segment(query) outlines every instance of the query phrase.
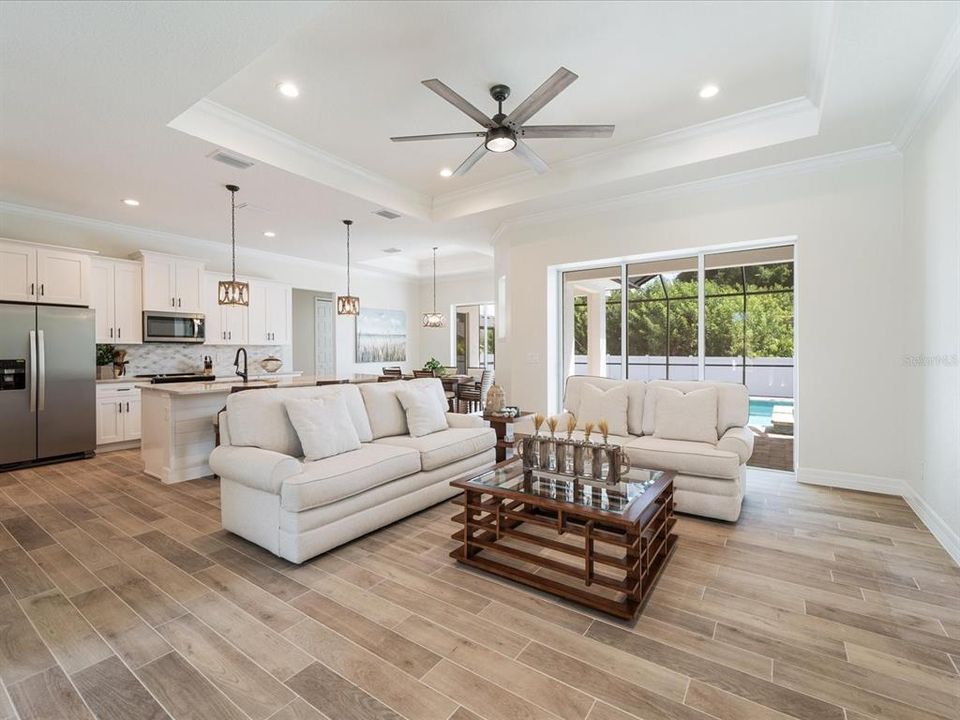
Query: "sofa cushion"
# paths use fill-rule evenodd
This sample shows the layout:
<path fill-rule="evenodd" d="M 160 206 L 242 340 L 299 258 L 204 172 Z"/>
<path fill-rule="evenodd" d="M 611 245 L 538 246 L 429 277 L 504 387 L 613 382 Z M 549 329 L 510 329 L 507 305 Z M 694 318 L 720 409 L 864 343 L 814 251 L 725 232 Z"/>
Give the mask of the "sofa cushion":
<path fill-rule="evenodd" d="M 359 386 L 363 399 L 371 428 L 373 439 L 397 435 L 407 435 L 408 429 L 405 412 L 396 392 L 401 388 L 405 381 L 398 381 L 379 383 L 364 383 Z"/>
<path fill-rule="evenodd" d="M 434 433 L 448 428 L 448 423 L 446 418 L 447 404 L 445 399 L 441 400 L 429 385 L 416 385 L 412 383 L 406 383 L 404 387 L 397 391 L 397 396 L 405 412 L 409 433 L 413 437 L 419 437 Z"/>
<path fill-rule="evenodd" d="M 360 449 L 304 464 L 301 473 L 284 481 L 281 488 L 281 508 L 293 512 L 330 504 L 380 485 L 417 472 L 421 469 L 419 453 L 412 449 L 394 446 L 375 444 L 363 444 Z"/>
<path fill-rule="evenodd" d="M 626 386 L 628 395 L 627 414 L 627 424 L 628 432 L 632 435 L 638 435 L 642 433 L 646 386 L 645 381 L 631 380 L 626 381 L 592 376 L 569 376 L 566 380 L 563 406 L 567 411 L 576 413 L 580 407 L 582 389 L 588 385 L 605 390 L 619 386 Z"/>
<path fill-rule="evenodd" d="M 285 399 L 324 397 L 342 397 L 347 406 L 351 419 L 361 442 L 369 442 L 373 438 L 358 385 L 317 386 L 285 388 L 266 388 L 231 394 L 227 400 L 227 415 L 230 429 L 229 440 L 232 445 L 256 447 L 300 458 L 304 453 L 299 438 L 289 419 L 283 403 Z"/>
<path fill-rule="evenodd" d="M 284 406 L 301 442 L 305 461 L 309 462 L 359 449 L 361 444 L 342 396 L 309 398 L 289 398 L 284 401 Z"/>
<path fill-rule="evenodd" d="M 655 428 L 654 437 L 659 439 L 703 442 L 715 445 L 718 439 L 716 427 L 717 419 L 717 393 L 715 387 L 709 386 L 686 393 L 667 387 L 659 388 L 655 412 Z"/>
<path fill-rule="evenodd" d="M 579 408 L 575 411 L 577 418 L 577 428 L 582 430 L 588 422 L 593 423 L 595 428 L 600 420 L 606 420 L 611 434 L 624 436 L 628 434 L 627 422 L 628 396 L 627 387 L 623 384 L 607 389 L 602 389 L 592 385 L 585 385 L 581 390 Z"/>
<path fill-rule="evenodd" d="M 494 430 L 487 428 L 449 428 L 423 437 L 397 436 L 382 438 L 374 442 L 378 445 L 387 445 L 412 449 L 419 452 L 421 465 L 424 471 L 432 470 L 485 451 L 495 447 L 496 439 Z"/>
<path fill-rule="evenodd" d="M 740 384 L 710 381 L 677 381 L 656 380 L 648 382 L 643 407 L 642 435 L 654 435 L 656 427 L 655 419 L 657 396 L 657 388 L 667 387 L 687 393 L 710 386 L 715 387 L 717 392 L 717 436 L 722 436 L 729 428 L 746 426 L 749 414 L 749 398 L 746 386 Z"/>
<path fill-rule="evenodd" d="M 644 436 L 633 440 L 624 447 L 634 467 L 670 470 L 685 474 L 719 478 L 738 478 L 740 462 L 736 453 L 717 449 L 714 445 L 707 443 L 659 439 L 654 437 Z"/>

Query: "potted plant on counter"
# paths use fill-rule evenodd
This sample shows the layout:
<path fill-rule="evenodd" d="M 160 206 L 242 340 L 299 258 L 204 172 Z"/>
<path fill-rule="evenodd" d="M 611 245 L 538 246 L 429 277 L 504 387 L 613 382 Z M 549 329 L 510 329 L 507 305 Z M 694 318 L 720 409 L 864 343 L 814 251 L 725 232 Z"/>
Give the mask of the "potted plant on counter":
<path fill-rule="evenodd" d="M 97 380 L 114 379 L 114 370 L 113 366 L 114 360 L 114 346 L 110 344 L 96 344 L 96 351 Z"/>
<path fill-rule="evenodd" d="M 432 371 L 436 377 L 442 377 L 446 375 L 446 368 L 440 361 L 433 357 L 432 357 L 424 364 L 423 369 L 427 371 Z"/>

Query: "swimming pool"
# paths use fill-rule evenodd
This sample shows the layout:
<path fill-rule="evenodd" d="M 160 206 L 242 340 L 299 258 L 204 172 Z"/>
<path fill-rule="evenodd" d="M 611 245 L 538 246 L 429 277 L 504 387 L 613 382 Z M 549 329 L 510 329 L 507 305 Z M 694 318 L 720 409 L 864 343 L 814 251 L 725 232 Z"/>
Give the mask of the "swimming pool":
<path fill-rule="evenodd" d="M 751 397 L 749 401 L 749 417 L 748 424 L 761 428 L 764 428 L 771 424 L 771 418 L 774 406 L 793 406 L 795 401 L 791 398 L 755 398 Z"/>

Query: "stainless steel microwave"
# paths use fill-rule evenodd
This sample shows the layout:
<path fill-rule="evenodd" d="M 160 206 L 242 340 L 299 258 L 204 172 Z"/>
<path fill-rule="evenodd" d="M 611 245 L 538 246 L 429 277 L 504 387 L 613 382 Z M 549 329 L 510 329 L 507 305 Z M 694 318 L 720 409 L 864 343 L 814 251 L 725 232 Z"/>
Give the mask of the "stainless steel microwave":
<path fill-rule="evenodd" d="M 188 343 L 203 343 L 205 339 L 205 315 L 199 314 L 152 311 L 143 311 L 143 342 Z"/>

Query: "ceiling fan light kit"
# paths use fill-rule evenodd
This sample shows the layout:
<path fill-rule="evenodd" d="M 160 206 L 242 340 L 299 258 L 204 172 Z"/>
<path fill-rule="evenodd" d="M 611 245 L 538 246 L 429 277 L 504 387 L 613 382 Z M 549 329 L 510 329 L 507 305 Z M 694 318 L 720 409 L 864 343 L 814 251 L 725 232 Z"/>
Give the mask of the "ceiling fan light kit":
<path fill-rule="evenodd" d="M 237 281 L 236 276 L 236 244 L 235 221 L 236 210 L 235 195 L 240 188 L 234 184 L 225 186 L 231 195 L 231 238 L 232 264 L 231 281 L 218 281 L 218 304 L 229 306 L 249 306 L 249 283 Z"/>
<path fill-rule="evenodd" d="M 467 173 L 486 152 L 503 153 L 514 152 L 517 157 L 538 173 L 545 173 L 550 167 L 521 138 L 610 138 L 614 131 L 615 125 L 574 125 L 528 126 L 524 124 L 574 81 L 579 77 L 562 66 L 508 115 L 503 113 L 503 102 L 511 95 L 508 85 L 498 84 L 490 87 L 490 95 L 498 104 L 498 113 L 489 117 L 438 79 L 423 80 L 423 84 L 483 127 L 485 131 L 474 131 L 391 137 L 392 142 L 404 142 L 446 139 L 483 138 L 483 143 L 466 158 L 451 174 L 458 177 Z"/>
<path fill-rule="evenodd" d="M 347 294 L 342 296 L 337 296 L 337 315 L 355 316 L 359 314 L 360 304 L 359 297 L 350 295 L 350 228 L 353 223 L 352 220 L 346 219 L 342 221 L 346 228 L 347 268 Z"/>

